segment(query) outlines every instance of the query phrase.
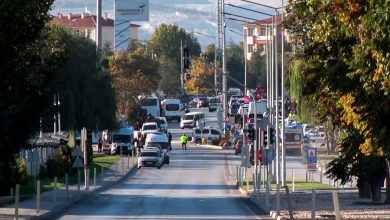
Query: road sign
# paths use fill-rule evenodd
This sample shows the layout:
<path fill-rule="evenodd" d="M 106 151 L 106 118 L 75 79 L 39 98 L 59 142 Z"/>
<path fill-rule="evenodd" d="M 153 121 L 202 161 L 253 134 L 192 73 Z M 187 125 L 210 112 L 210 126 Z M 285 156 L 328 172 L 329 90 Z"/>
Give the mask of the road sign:
<path fill-rule="evenodd" d="M 81 150 L 79 146 L 77 146 L 72 152 L 72 156 L 77 157 L 83 156 L 83 152 Z"/>
<path fill-rule="evenodd" d="M 307 169 L 311 171 L 316 171 L 317 170 L 316 165 L 316 163 L 307 163 Z"/>
<path fill-rule="evenodd" d="M 316 170 L 317 156 L 317 149 L 312 147 L 308 147 L 307 150 L 307 157 L 306 155 L 307 161 L 307 169 L 310 170 Z"/>
<path fill-rule="evenodd" d="M 82 168 L 84 165 L 80 158 L 78 157 L 76 157 L 76 160 L 74 162 L 72 167 L 75 168 Z"/>

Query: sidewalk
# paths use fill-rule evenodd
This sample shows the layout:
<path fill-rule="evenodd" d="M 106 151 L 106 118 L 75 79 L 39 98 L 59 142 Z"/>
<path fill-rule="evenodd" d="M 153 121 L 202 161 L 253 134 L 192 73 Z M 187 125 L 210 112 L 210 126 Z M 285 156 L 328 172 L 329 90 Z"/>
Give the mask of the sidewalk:
<path fill-rule="evenodd" d="M 84 190 L 84 176 L 82 172 L 81 177 L 81 182 L 80 191 L 78 191 L 78 185 L 69 185 L 68 195 L 65 187 L 59 188 L 55 190 L 48 191 L 41 193 L 40 210 L 38 214 L 37 210 L 36 195 L 32 198 L 26 199 L 20 202 L 18 212 L 19 219 L 51 219 L 51 216 L 63 210 L 84 197 L 103 190 L 115 184 L 125 178 L 136 165 L 137 161 L 136 157 L 123 156 L 113 165 L 110 168 L 106 169 L 96 177 L 96 186 L 94 186 L 93 169 L 90 173 L 89 190 Z M 0 208 L 0 219 L 15 219 L 15 203 Z"/>

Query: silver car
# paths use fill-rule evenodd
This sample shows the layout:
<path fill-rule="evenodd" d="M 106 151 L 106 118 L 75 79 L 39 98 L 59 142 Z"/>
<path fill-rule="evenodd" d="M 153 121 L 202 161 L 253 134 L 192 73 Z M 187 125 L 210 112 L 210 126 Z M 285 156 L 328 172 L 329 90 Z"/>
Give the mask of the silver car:
<path fill-rule="evenodd" d="M 156 150 L 142 150 L 138 158 L 138 169 L 142 168 L 140 167 L 146 167 L 148 166 L 153 167 L 157 167 L 159 170 L 163 164 L 163 156 Z"/>

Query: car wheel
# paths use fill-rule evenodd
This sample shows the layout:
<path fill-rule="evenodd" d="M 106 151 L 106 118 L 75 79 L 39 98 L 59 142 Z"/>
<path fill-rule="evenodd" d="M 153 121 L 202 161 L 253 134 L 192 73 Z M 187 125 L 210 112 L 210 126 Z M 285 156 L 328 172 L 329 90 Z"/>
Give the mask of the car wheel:
<path fill-rule="evenodd" d="M 156 167 L 158 168 L 156 169 L 161 169 L 161 165 Z"/>
<path fill-rule="evenodd" d="M 201 139 L 196 139 L 195 143 L 197 144 L 201 144 Z"/>
<path fill-rule="evenodd" d="M 138 166 L 138 169 L 142 168 L 140 167 L 142 166 Z"/>

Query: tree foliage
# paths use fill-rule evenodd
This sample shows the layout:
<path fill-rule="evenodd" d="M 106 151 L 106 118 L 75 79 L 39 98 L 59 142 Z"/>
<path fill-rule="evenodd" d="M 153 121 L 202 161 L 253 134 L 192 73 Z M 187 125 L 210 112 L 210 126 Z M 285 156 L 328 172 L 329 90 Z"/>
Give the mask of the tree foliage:
<path fill-rule="evenodd" d="M 111 75 L 114 89 L 115 87 L 116 94 L 117 112 L 122 115 L 128 115 L 137 108 L 137 97 L 142 94 L 149 94 L 156 91 L 160 78 L 158 71 L 159 63 L 150 56 L 146 51 L 140 48 L 133 52 L 119 52 L 109 58 L 110 67 L 109 71 Z"/>
<path fill-rule="evenodd" d="M 49 32 L 45 25 L 50 20 L 49 11 L 54 1 L 50 0 L 43 1 L 34 0 L 27 2 L 19 0 L 14 1 L 2 1 L 0 5 L 0 45 L 1 51 L 0 56 L 0 125 L 0 131 L 2 135 L 2 140 L 0 143 L 0 193 L 9 190 L 10 185 L 20 182 L 18 176 L 11 176 L 14 172 L 15 162 L 14 155 L 39 128 L 39 119 L 41 115 L 52 102 L 52 97 L 54 88 L 55 70 L 61 64 L 63 49 L 61 43 L 54 40 L 50 37 Z"/>
<path fill-rule="evenodd" d="M 215 71 L 214 66 L 206 62 L 206 60 L 202 58 L 197 58 L 199 59 L 195 59 L 192 63 L 191 70 L 190 68 L 191 79 L 187 81 L 185 85 L 187 90 L 191 93 L 196 94 L 210 94 L 213 92 L 214 88 L 214 79 Z"/>
<path fill-rule="evenodd" d="M 60 105 L 62 130 L 79 130 L 86 127 L 90 129 L 112 129 L 115 125 L 115 114 L 116 108 L 114 96 L 114 91 L 111 85 L 111 80 L 100 63 L 101 57 L 101 53 L 96 53 L 96 48 L 95 43 L 83 37 L 74 35 L 59 27 L 52 25 L 53 34 L 57 40 L 64 43 L 67 58 L 65 64 L 58 70 L 58 82 L 57 91 L 60 97 Z M 48 126 L 50 131 L 52 126 Z"/>
<path fill-rule="evenodd" d="M 390 117 L 390 61 L 388 57 L 390 46 L 390 22 L 387 18 L 390 5 L 385 1 L 289 1 L 288 11 L 292 14 L 286 25 L 294 37 L 295 43 L 301 45 L 297 48 L 295 59 L 300 60 L 305 64 L 301 72 L 302 82 L 302 97 L 317 101 L 318 114 L 322 118 L 330 118 L 333 123 L 341 126 L 345 133 L 356 131 L 352 137 L 355 141 L 345 141 L 349 138 L 341 139 L 340 146 L 343 152 L 350 152 L 346 149 L 351 149 L 356 153 L 379 158 L 384 157 L 388 159 L 390 155 L 390 125 L 386 119 Z M 368 168 L 373 172 L 385 172 L 381 166 Z M 342 173 L 334 173 L 337 178 L 345 180 Z M 355 166 L 354 162 L 347 165 Z M 343 172 L 350 172 L 346 168 Z"/>
<path fill-rule="evenodd" d="M 247 61 L 247 87 L 250 88 L 255 89 L 258 84 L 265 85 L 266 85 L 266 78 L 267 80 L 266 71 L 266 56 L 262 54 L 258 51 L 253 53 L 250 61 Z"/>
<path fill-rule="evenodd" d="M 181 46 L 180 42 L 182 41 L 183 47 L 187 47 L 189 49 L 189 53 L 190 57 L 194 57 L 195 58 L 199 56 L 201 52 L 200 44 L 193 34 L 186 33 L 186 32 L 183 28 L 179 28 L 176 24 L 161 24 L 155 31 L 151 39 L 151 44 L 153 48 L 153 52 L 157 55 L 157 57 L 163 60 L 170 60 L 174 62 L 178 68 L 180 65 L 180 46 Z"/>
<path fill-rule="evenodd" d="M 244 84 L 244 55 L 242 41 L 239 45 L 232 42 L 228 46 L 227 51 L 227 56 L 226 67 L 229 74 L 232 77 L 236 80 Z M 228 87 L 241 87 L 241 86 L 234 82 L 228 79 L 227 83 Z"/>

